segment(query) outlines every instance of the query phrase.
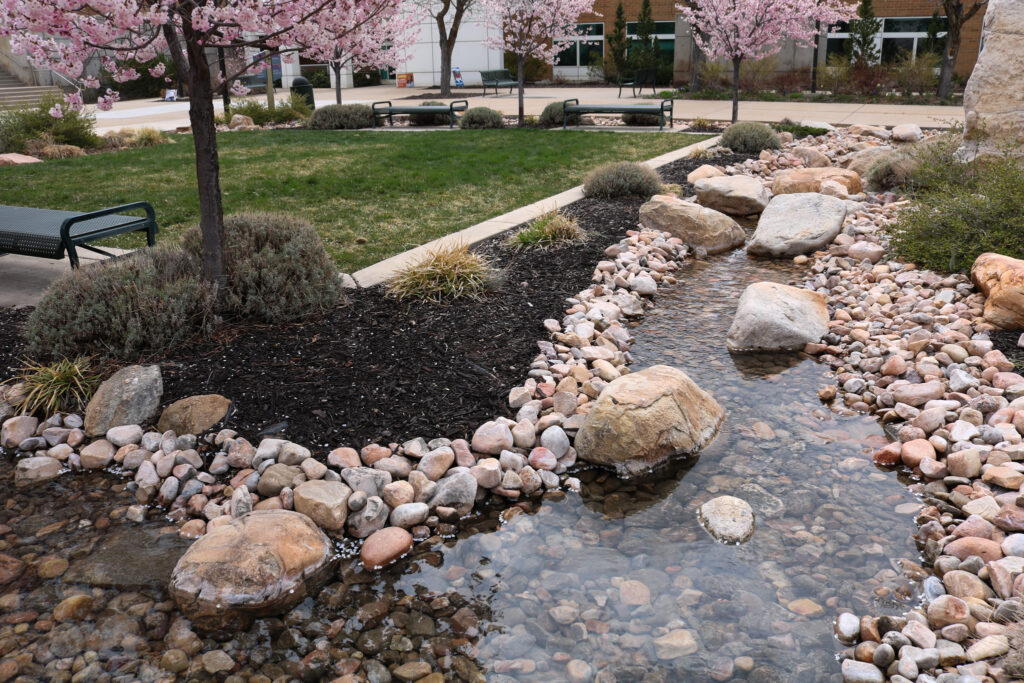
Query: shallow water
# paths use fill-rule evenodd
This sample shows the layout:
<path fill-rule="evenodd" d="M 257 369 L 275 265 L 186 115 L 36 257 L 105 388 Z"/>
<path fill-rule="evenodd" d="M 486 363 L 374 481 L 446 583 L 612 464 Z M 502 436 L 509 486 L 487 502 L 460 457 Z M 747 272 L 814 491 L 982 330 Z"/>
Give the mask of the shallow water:
<path fill-rule="evenodd" d="M 635 327 L 634 370 L 662 362 L 681 368 L 721 403 L 728 413 L 721 432 L 699 458 L 679 458 L 645 478 L 625 481 L 600 470 L 581 468 L 582 493 L 548 493 L 543 500 L 486 508 L 462 524 L 458 539 L 433 539 L 381 573 L 362 573 L 355 558 L 343 559 L 337 581 L 281 619 L 265 619 L 227 643 L 206 642 L 204 649 L 221 647 L 232 653 L 244 671 L 316 680 L 341 674 L 353 656 L 382 663 L 363 668 L 380 674 L 385 665 L 423 658 L 455 681 L 482 671 L 489 681 L 565 681 L 584 664 L 605 682 L 734 680 L 811 682 L 836 678 L 838 644 L 832 636 L 833 619 L 844 608 L 859 614 L 902 613 L 917 601 L 916 584 L 901 574 L 897 558 L 920 559 L 911 538 L 916 500 L 894 474 L 876 470 L 869 456 L 886 438 L 871 417 L 835 417 L 817 401 L 816 390 L 832 381 L 826 367 L 798 354 L 730 356 L 724 340 L 740 292 L 754 280 L 789 282 L 803 271 L 785 263 L 750 261 L 742 251 L 685 265 L 680 284 L 659 294 L 657 308 Z M 166 575 L 183 546 L 158 518 L 137 526 L 117 520 L 129 500 L 109 474 L 66 477 L 44 493 L 11 492 L 0 519 L 12 527 L 6 547 L 67 557 L 72 566 L 61 580 L 19 579 L 20 603 L 10 612 L 45 611 L 74 592 L 91 592 L 98 604 L 94 623 L 58 625 L 46 634 L 0 626 L 0 656 L 41 639 L 60 656 L 73 656 L 75 638 L 91 638 L 106 671 L 134 671 L 131 660 L 164 650 L 163 634 L 175 614 L 164 601 Z M 698 525 L 696 507 L 707 499 L 723 493 L 745 498 L 756 511 L 756 534 L 740 547 L 717 543 Z M 670 630 L 680 639 L 674 653 L 654 643 Z M 66 524 L 39 537 L 39 529 L 62 519 Z"/>

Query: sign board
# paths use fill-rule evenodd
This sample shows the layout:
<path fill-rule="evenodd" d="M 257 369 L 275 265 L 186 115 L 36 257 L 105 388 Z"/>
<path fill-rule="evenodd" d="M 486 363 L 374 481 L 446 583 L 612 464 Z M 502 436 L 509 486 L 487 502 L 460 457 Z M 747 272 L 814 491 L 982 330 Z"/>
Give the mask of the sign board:
<path fill-rule="evenodd" d="M 408 88 L 414 86 L 414 77 L 413 73 L 399 73 L 396 75 L 397 81 L 397 88 Z"/>
<path fill-rule="evenodd" d="M 452 70 L 452 74 L 454 81 L 455 86 L 460 88 L 464 86 L 464 81 L 459 67 L 454 67 Z"/>
<path fill-rule="evenodd" d="M 172 102 L 177 100 L 177 89 L 166 89 L 163 100 L 166 101 L 172 101 Z"/>

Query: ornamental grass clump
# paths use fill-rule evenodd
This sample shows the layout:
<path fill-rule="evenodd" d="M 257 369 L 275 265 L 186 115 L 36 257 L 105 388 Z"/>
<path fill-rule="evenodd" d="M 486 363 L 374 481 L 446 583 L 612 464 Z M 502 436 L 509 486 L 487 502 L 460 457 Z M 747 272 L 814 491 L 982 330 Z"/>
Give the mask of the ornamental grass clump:
<path fill-rule="evenodd" d="M 430 250 L 424 257 L 398 270 L 387 283 L 387 292 L 398 300 L 410 299 L 439 302 L 446 299 L 477 298 L 483 295 L 495 281 L 497 275 L 486 256 L 470 251 L 468 245 L 457 243 Z"/>
<path fill-rule="evenodd" d="M 99 384 L 101 378 L 93 370 L 90 358 L 82 356 L 74 359 L 64 358 L 48 364 L 25 360 L 14 381 L 20 383 L 24 396 L 21 405 L 22 412 L 26 414 L 37 414 L 46 417 L 62 412 L 74 412 L 83 411 Z"/>
<path fill-rule="evenodd" d="M 766 149 L 779 149 L 780 141 L 778 136 L 767 124 L 756 122 L 742 122 L 732 124 L 724 131 L 720 144 L 740 154 L 756 154 Z"/>
<path fill-rule="evenodd" d="M 317 108 L 310 117 L 307 126 L 312 129 L 329 130 L 348 130 L 372 127 L 374 121 L 374 117 L 370 106 L 359 104 L 347 104 L 345 105 L 329 105 Z"/>
<path fill-rule="evenodd" d="M 635 162 L 615 162 L 598 167 L 586 177 L 583 187 L 585 196 L 591 198 L 640 197 L 645 199 L 659 193 L 663 181 L 656 171 L 643 164 Z"/>
<path fill-rule="evenodd" d="M 39 359 L 92 355 L 135 360 L 146 354 L 165 352 L 211 330 L 213 322 L 214 290 L 203 278 L 200 262 L 190 254 L 174 247 L 156 247 L 141 250 L 121 259 L 105 261 L 66 272 L 53 283 L 29 318 L 26 336 L 28 356 Z"/>
<path fill-rule="evenodd" d="M 558 210 L 554 209 L 536 218 L 526 227 L 512 235 L 509 242 L 512 247 L 518 249 L 555 247 L 582 242 L 585 238 L 585 234 L 575 217 L 570 216 Z"/>
<path fill-rule="evenodd" d="M 460 128 L 465 129 L 498 129 L 504 127 L 504 120 L 501 113 L 486 107 L 474 107 L 465 112 L 460 121 Z"/>
<path fill-rule="evenodd" d="M 340 277 L 317 232 L 312 226 L 302 220 L 279 214 L 242 214 L 225 217 L 225 266 L 228 276 L 225 286 L 219 294 L 217 312 L 230 317 L 267 322 L 286 322 L 325 312 L 337 304 L 342 292 Z M 198 228 L 192 228 L 183 235 L 183 248 L 198 262 L 202 257 L 202 240 Z"/>

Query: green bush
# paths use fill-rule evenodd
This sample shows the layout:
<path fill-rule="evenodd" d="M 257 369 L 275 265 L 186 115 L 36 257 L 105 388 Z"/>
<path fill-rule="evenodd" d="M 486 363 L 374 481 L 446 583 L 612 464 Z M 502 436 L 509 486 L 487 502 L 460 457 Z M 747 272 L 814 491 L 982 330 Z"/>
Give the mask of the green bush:
<path fill-rule="evenodd" d="M 632 196 L 648 198 L 659 192 L 663 181 L 657 172 L 643 164 L 635 162 L 617 162 L 600 166 L 588 175 L 584 182 L 584 195 L 588 197 L 607 198 Z"/>
<path fill-rule="evenodd" d="M 465 129 L 495 129 L 504 127 L 504 121 L 501 113 L 486 107 L 475 107 L 466 111 L 463 115 L 460 121 L 460 128 Z"/>
<path fill-rule="evenodd" d="M 96 355 L 135 360 L 146 354 L 169 351 L 196 336 L 210 332 L 213 318 L 214 291 L 203 278 L 199 261 L 178 248 L 159 247 L 140 250 L 125 258 L 107 261 L 66 272 L 53 283 L 29 318 L 26 337 L 28 355 L 37 359 Z"/>
<path fill-rule="evenodd" d="M 556 209 L 545 213 L 535 219 L 526 227 L 513 234 L 509 241 L 511 246 L 518 249 L 558 246 L 581 242 L 586 236 L 575 218 Z"/>
<path fill-rule="evenodd" d="M 1024 184 L 1020 180 L 1024 172 L 1024 162 L 1011 156 L 985 156 L 973 161 L 962 161 L 955 156 L 956 138 L 948 137 L 915 146 L 912 153 L 918 164 L 910 184 L 911 205 L 901 211 L 895 224 L 890 228 L 891 244 L 900 256 L 924 268 L 949 271 L 967 271 L 982 252 L 996 252 L 1015 258 L 1024 258 L 1024 244 L 1020 237 L 1024 232 Z"/>
<path fill-rule="evenodd" d="M 286 102 L 276 102 L 273 110 L 269 109 L 264 101 L 253 99 L 239 100 L 232 103 L 226 119 L 229 123 L 231 116 L 238 114 L 250 117 L 256 126 L 263 126 L 271 124 L 280 124 L 309 119 L 312 112 L 304 97 L 292 93 Z"/>
<path fill-rule="evenodd" d="M 720 144 L 740 154 L 756 154 L 766 149 L 779 149 L 780 141 L 777 134 L 767 124 L 756 122 L 739 122 L 731 125 L 725 129 Z"/>
<path fill-rule="evenodd" d="M 919 161 L 911 155 L 903 152 L 894 150 L 890 153 L 883 155 L 872 164 L 868 171 L 866 178 L 869 189 L 876 191 L 887 191 L 903 189 L 911 186 L 915 174 L 918 169 Z"/>
<path fill-rule="evenodd" d="M 656 126 L 660 124 L 660 116 L 649 114 L 642 114 L 627 112 L 622 115 L 623 124 L 631 126 Z"/>
<path fill-rule="evenodd" d="M 448 125 L 450 122 L 448 114 L 419 113 L 409 114 L 409 123 L 413 126 L 429 126 Z M 418 106 L 445 106 L 445 103 L 438 101 L 425 101 Z"/>
<path fill-rule="evenodd" d="M 539 119 L 539 124 L 543 127 L 561 127 L 563 124 L 563 101 L 556 101 L 549 104 L 545 107 Z M 570 114 L 568 118 L 568 125 L 578 125 L 580 116 L 577 114 Z"/>
<path fill-rule="evenodd" d="M 896 88 L 908 96 L 918 93 L 927 94 L 934 91 L 938 83 L 938 76 L 936 71 L 940 65 L 941 59 L 940 55 L 934 53 L 924 52 L 915 57 L 907 51 L 901 51 L 897 60 L 888 67 Z"/>
<path fill-rule="evenodd" d="M 94 131 L 95 116 L 90 113 L 69 111 L 58 96 L 48 96 L 43 98 L 39 104 L 34 106 L 0 108 L 0 153 L 16 152 L 25 153 L 28 141 L 44 139 L 58 145 L 71 145 L 85 149 L 100 147 L 103 141 Z M 56 104 L 62 104 L 62 118 L 55 118 L 48 113 Z"/>
<path fill-rule="evenodd" d="M 373 124 L 373 114 L 370 106 L 359 104 L 348 104 L 346 105 L 329 105 L 316 109 L 309 119 L 308 126 L 313 129 L 325 129 L 329 130 L 370 128 Z"/>
<path fill-rule="evenodd" d="M 331 80 L 329 71 L 327 69 L 311 68 L 304 74 L 303 74 L 314 88 L 331 88 Z"/>
<path fill-rule="evenodd" d="M 266 214 L 242 214 L 225 217 L 225 266 L 228 276 L 226 285 L 218 300 L 218 312 L 240 318 L 274 322 L 290 321 L 326 311 L 336 305 L 341 295 L 341 282 L 336 268 L 327 254 L 316 230 L 303 221 L 282 215 Z M 198 261 L 202 255 L 201 235 L 198 228 L 192 228 L 183 235 L 183 248 Z"/>
<path fill-rule="evenodd" d="M 785 117 L 782 121 L 772 124 L 770 127 L 779 132 L 789 132 L 797 139 L 809 136 L 817 136 L 826 134 L 828 129 L 799 124 Z"/>
<path fill-rule="evenodd" d="M 422 258 L 399 269 L 387 283 L 388 293 L 399 299 L 412 299 L 432 301 L 464 297 L 479 298 L 495 283 L 496 274 L 486 257 L 470 250 L 466 244 L 451 244 L 430 251 Z"/>

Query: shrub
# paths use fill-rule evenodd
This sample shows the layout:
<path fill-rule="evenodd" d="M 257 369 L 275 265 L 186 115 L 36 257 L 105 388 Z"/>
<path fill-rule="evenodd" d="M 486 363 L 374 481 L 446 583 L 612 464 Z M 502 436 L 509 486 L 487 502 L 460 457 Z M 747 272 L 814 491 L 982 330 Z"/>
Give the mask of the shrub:
<path fill-rule="evenodd" d="M 307 223 L 284 215 L 264 214 L 241 214 L 225 218 L 225 266 L 228 276 L 224 290 L 220 294 L 218 311 L 235 317 L 272 322 L 290 321 L 325 311 L 336 305 L 341 294 L 341 282 L 336 268 L 327 254 L 315 229 Z M 183 248 L 198 260 L 202 258 L 201 236 L 198 228 L 192 228 L 183 235 Z"/>
<path fill-rule="evenodd" d="M 990 156 L 971 161 L 961 161 L 954 154 L 955 148 L 953 140 L 940 140 L 933 143 L 916 146 L 912 153 L 919 164 L 910 184 L 911 205 L 901 211 L 896 222 L 890 229 L 891 243 L 898 254 L 924 268 L 953 271 L 969 269 L 979 254 L 990 251 L 1016 258 L 1024 258 L 1024 245 L 1019 238 L 1024 232 L 1024 183 L 1019 182 L 1024 170 L 1024 161 L 1006 156 Z"/>
<path fill-rule="evenodd" d="M 293 93 L 287 101 L 276 102 L 274 110 L 270 110 L 263 101 L 256 99 L 239 100 L 232 103 L 229 111 L 225 118 L 229 123 L 231 117 L 237 114 L 250 117 L 256 126 L 264 126 L 272 124 L 280 124 L 310 119 L 312 111 L 304 98 Z"/>
<path fill-rule="evenodd" d="M 373 125 L 373 114 L 370 106 L 359 104 L 349 104 L 345 105 L 329 105 L 316 109 L 309 119 L 308 126 L 313 129 L 326 129 L 331 130 L 344 129 L 349 130 L 353 129 L 368 128 Z"/>
<path fill-rule="evenodd" d="M 471 251 L 466 244 L 454 244 L 429 251 L 423 258 L 398 270 L 387 283 L 387 292 L 399 299 L 414 299 L 432 301 L 463 297 L 478 298 L 489 288 L 495 279 L 495 273 L 486 257 Z"/>
<path fill-rule="evenodd" d="M 310 83 L 311 86 L 315 88 L 331 88 L 331 79 L 329 71 L 326 69 L 308 69 L 304 75 Z"/>
<path fill-rule="evenodd" d="M 913 177 L 919 166 L 919 161 L 909 154 L 895 150 L 892 152 L 884 155 L 874 162 L 868 171 L 866 178 L 869 188 L 875 191 L 888 191 L 910 187 Z"/>
<path fill-rule="evenodd" d="M 74 145 L 59 144 L 54 142 L 52 138 L 48 134 L 44 134 L 44 138 L 28 141 L 25 146 L 26 151 L 29 155 L 46 160 L 53 160 L 84 156 L 85 152 L 82 148 Z"/>
<path fill-rule="evenodd" d="M 411 126 L 426 126 L 449 125 L 449 114 L 419 113 L 409 114 L 409 121 Z M 439 101 L 427 101 L 420 104 L 420 106 L 444 106 L 444 103 Z"/>
<path fill-rule="evenodd" d="M 774 130 L 781 132 L 788 132 L 792 134 L 796 140 L 808 136 L 816 136 L 823 135 L 829 132 L 828 129 L 821 128 L 799 124 L 793 121 L 787 117 L 776 123 L 771 126 Z"/>
<path fill-rule="evenodd" d="M 705 61 L 700 66 L 698 70 L 699 80 L 705 88 L 712 90 L 723 88 L 730 84 L 731 74 L 730 68 L 724 62 L 714 61 Z"/>
<path fill-rule="evenodd" d="M 635 162 L 617 162 L 600 166 L 589 174 L 584 182 L 584 196 L 589 197 L 608 198 L 634 196 L 648 198 L 659 192 L 663 181 L 656 171 L 643 164 Z"/>
<path fill-rule="evenodd" d="M 460 121 L 460 128 L 465 129 L 494 129 L 503 128 L 504 122 L 502 114 L 492 109 L 485 107 L 474 107 L 465 112 Z"/>
<path fill-rule="evenodd" d="M 647 114 L 640 114 L 627 112 L 622 115 L 622 120 L 625 125 L 636 126 L 656 126 L 660 124 L 660 117 L 655 115 Z"/>
<path fill-rule="evenodd" d="M 848 59 L 841 55 L 835 54 L 828 58 L 826 65 L 818 68 L 818 82 L 821 89 L 828 91 L 835 95 L 848 92 L 850 88 L 850 64 Z"/>
<path fill-rule="evenodd" d="M 909 97 L 915 93 L 927 94 L 934 91 L 938 83 L 938 77 L 935 70 L 940 66 L 941 58 L 938 54 L 925 52 L 915 57 L 907 51 L 901 51 L 896 62 L 890 65 L 890 71 L 895 87 Z"/>
<path fill-rule="evenodd" d="M 775 132 L 766 124 L 757 122 L 741 122 L 730 125 L 724 132 L 722 136 L 721 145 L 741 154 L 756 154 L 765 149 L 777 149 L 780 145 L 779 139 Z"/>
<path fill-rule="evenodd" d="M 758 60 L 745 60 L 741 63 L 740 72 L 740 88 L 747 93 L 758 93 L 769 88 L 778 68 L 778 59 L 774 56 L 769 56 Z"/>
<path fill-rule="evenodd" d="M 135 130 L 133 138 L 134 146 L 141 147 L 147 147 L 170 143 L 170 139 L 157 129 L 151 127 L 147 127 Z"/>
<path fill-rule="evenodd" d="M 699 131 L 717 131 L 717 129 L 714 125 L 713 122 L 703 117 L 697 117 L 690 122 L 689 127 L 690 130 Z"/>
<path fill-rule="evenodd" d="M 94 132 L 95 117 L 91 113 L 70 111 L 62 107 L 62 118 L 55 118 L 48 113 L 56 105 L 63 102 L 58 96 L 46 96 L 37 106 L 0 108 L 0 153 L 13 152 L 24 153 L 30 140 L 45 139 L 59 145 L 72 145 L 83 148 L 94 148 L 100 146 L 102 141 Z"/>
<path fill-rule="evenodd" d="M 544 127 L 561 127 L 563 124 L 563 101 L 556 101 L 548 104 L 541 113 L 539 120 L 539 124 Z M 567 123 L 570 125 L 577 125 L 580 118 L 578 114 L 570 114 Z"/>
<path fill-rule="evenodd" d="M 521 249 L 533 247 L 542 247 L 561 246 L 566 244 L 577 243 L 584 239 L 585 234 L 574 217 L 569 216 L 558 210 L 554 209 L 536 218 L 526 227 L 515 233 L 509 240 L 511 245 L 515 248 Z"/>
<path fill-rule="evenodd" d="M 26 360 L 15 381 L 20 382 L 25 393 L 25 397 L 21 405 L 22 412 L 28 414 L 40 414 L 46 418 L 59 412 L 76 412 L 84 409 L 99 384 L 99 376 L 92 371 L 91 360 L 87 357 L 79 357 L 73 360 L 65 358 L 49 364 L 44 364 Z"/>
<path fill-rule="evenodd" d="M 180 345 L 192 337 L 208 333 L 211 328 L 214 299 L 213 289 L 202 278 L 201 266 L 197 259 L 177 248 L 159 247 L 140 250 L 129 256 L 68 271 L 55 281 L 30 316 L 26 336 L 28 354 L 35 358 L 70 357 L 86 354 L 95 354 L 133 360 L 144 354 L 164 352 Z"/>

